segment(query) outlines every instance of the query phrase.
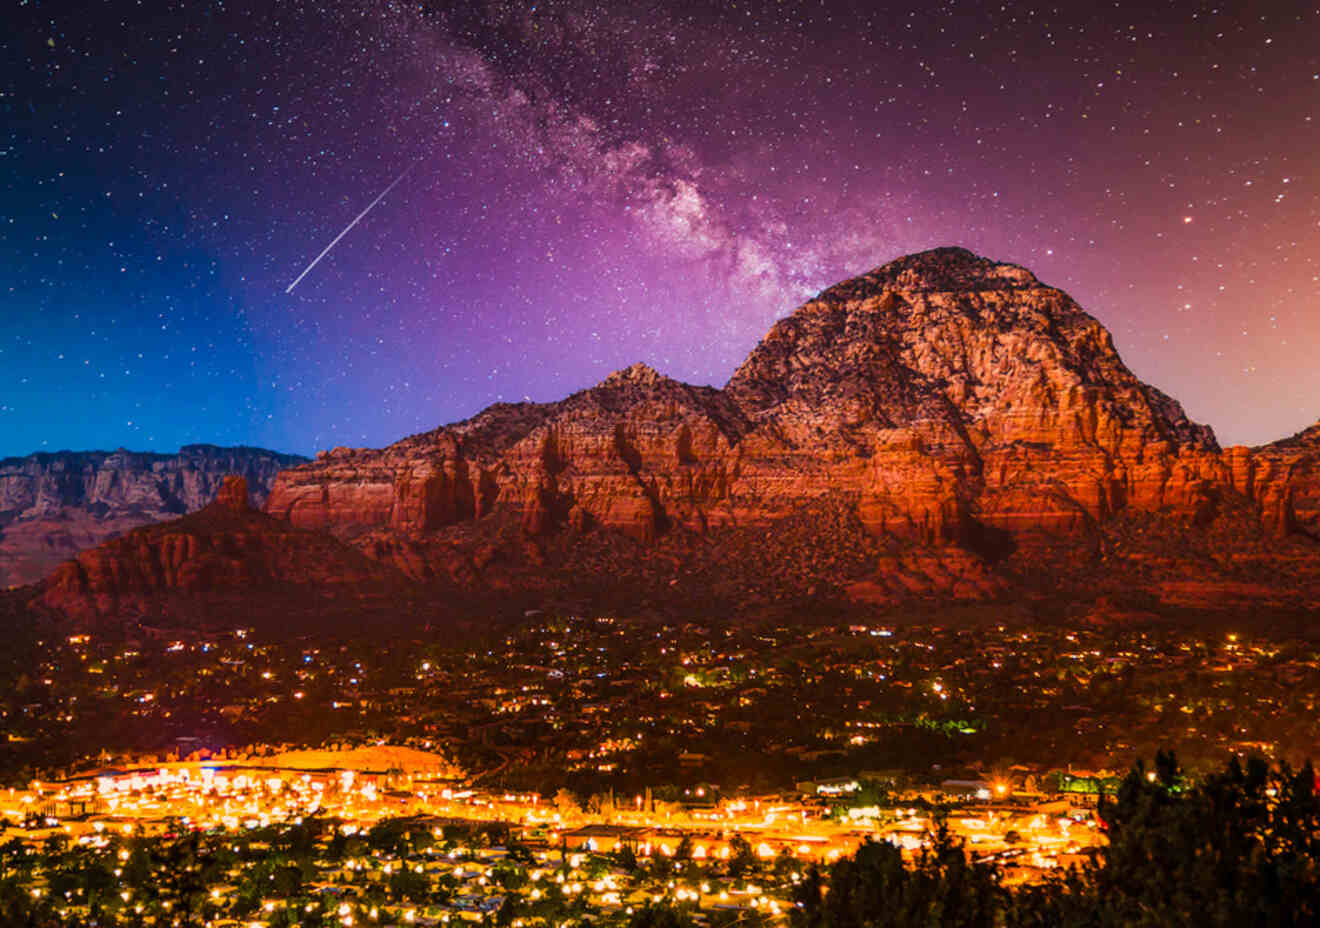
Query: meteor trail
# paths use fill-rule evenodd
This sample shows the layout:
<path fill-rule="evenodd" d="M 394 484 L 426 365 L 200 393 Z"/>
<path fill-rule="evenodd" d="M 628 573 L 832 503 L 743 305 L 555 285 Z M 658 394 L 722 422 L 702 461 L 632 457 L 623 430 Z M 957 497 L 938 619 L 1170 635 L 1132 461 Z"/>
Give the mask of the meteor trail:
<path fill-rule="evenodd" d="M 407 168 L 390 184 L 335 237 L 325 248 L 298 276 L 286 289 L 286 294 L 291 292 L 297 285 L 353 227 L 385 197 L 415 166 L 415 162 Z"/>

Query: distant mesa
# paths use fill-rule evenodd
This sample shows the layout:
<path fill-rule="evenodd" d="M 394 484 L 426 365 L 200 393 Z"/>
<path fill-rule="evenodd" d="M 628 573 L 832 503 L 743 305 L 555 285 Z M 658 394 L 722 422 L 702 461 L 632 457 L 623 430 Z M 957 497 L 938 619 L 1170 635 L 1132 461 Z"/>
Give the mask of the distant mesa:
<path fill-rule="evenodd" d="M 684 384 L 638 363 L 556 403 L 497 404 L 464 421 L 403 439 L 383 449 L 337 449 L 278 472 L 263 503 L 271 530 L 323 533 L 422 589 L 723 610 L 968 601 L 1028 597 L 1197 607 L 1263 604 L 1308 609 L 1320 602 L 1320 427 L 1262 448 L 1221 450 L 1210 427 L 1191 421 L 1177 401 L 1136 378 L 1119 357 L 1109 332 L 1062 291 L 1041 283 L 1028 269 L 943 247 L 900 259 L 827 289 L 773 326 L 722 388 Z M 226 484 L 220 498 L 234 502 L 241 493 Z"/>

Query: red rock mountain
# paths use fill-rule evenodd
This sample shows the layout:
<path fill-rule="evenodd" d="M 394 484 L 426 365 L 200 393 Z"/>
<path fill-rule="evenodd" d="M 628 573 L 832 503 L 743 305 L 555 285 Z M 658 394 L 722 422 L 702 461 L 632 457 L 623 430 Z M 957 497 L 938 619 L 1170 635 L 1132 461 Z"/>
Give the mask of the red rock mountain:
<path fill-rule="evenodd" d="M 1263 448 L 1220 450 L 1210 429 L 1189 420 L 1177 402 L 1138 380 L 1122 363 L 1105 328 L 1060 290 L 1042 284 L 1026 269 L 949 247 L 906 257 L 825 291 L 772 328 L 722 389 L 683 385 L 639 363 L 557 403 L 496 404 L 472 418 L 374 450 L 339 448 L 277 474 L 262 516 L 222 501 L 179 522 L 135 532 L 67 564 L 44 586 L 43 603 L 66 612 L 92 602 L 95 614 L 221 588 L 336 590 L 387 586 L 403 574 L 436 603 L 460 591 L 595 598 L 622 607 L 644 603 L 716 608 L 855 601 L 890 603 L 907 598 L 1065 597 L 1069 601 L 1188 605 L 1313 607 L 1320 602 L 1320 426 Z"/>
<path fill-rule="evenodd" d="M 911 592 L 982 596 L 1030 573 L 1039 550 L 1098 556 L 1107 527 L 1143 515 L 1199 525 L 1228 512 L 1274 535 L 1317 531 L 1320 503 L 1315 433 L 1259 449 L 1221 452 L 1210 429 L 1189 420 L 1177 402 L 1136 378 L 1122 362 L 1106 329 L 1063 292 L 1040 283 L 1028 270 L 948 247 L 904 258 L 830 288 L 775 325 L 722 389 L 685 385 L 638 364 L 556 404 L 495 405 L 473 418 L 375 450 L 338 448 L 276 477 L 265 511 L 298 527 L 328 531 L 421 580 L 448 578 L 465 585 L 521 586 L 560 582 L 600 568 L 618 579 L 659 560 L 671 586 L 703 576 L 703 564 L 753 560 L 745 544 L 774 561 L 753 572 L 766 578 L 795 572 L 806 588 L 840 584 L 854 595 L 883 598 Z M 764 551 L 783 524 L 806 526 L 827 509 L 847 527 L 771 556 Z M 621 562 L 599 554 L 608 538 L 630 552 Z M 825 555 L 825 569 L 803 573 L 789 561 L 807 562 Z M 830 571 L 828 559 L 850 559 L 845 575 Z"/>

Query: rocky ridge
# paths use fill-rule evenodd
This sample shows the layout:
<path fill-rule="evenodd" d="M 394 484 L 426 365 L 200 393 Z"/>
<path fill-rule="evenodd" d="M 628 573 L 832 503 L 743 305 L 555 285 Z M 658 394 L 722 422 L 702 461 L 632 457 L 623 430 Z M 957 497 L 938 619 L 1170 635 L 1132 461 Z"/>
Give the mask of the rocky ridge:
<path fill-rule="evenodd" d="M 1191 421 L 1176 401 L 1141 381 L 1123 364 L 1106 329 L 1066 295 L 1016 265 L 993 262 L 961 249 L 939 249 L 901 259 L 827 290 L 775 325 L 723 388 L 688 386 L 638 363 L 556 403 L 497 404 L 472 418 L 375 449 L 338 448 L 277 474 L 265 505 L 269 531 L 328 533 L 384 569 L 429 590 L 573 597 L 607 603 L 774 607 L 790 602 L 891 604 L 914 598 L 977 600 L 1010 594 L 1197 606 L 1259 604 L 1311 608 L 1320 603 L 1320 426 L 1267 447 L 1220 449 L 1210 428 Z M 186 570 L 113 567 L 116 557 L 154 566 L 156 546 L 135 541 L 102 564 L 89 555 L 47 585 L 46 604 L 100 597 L 100 612 L 122 601 L 121 590 L 186 589 Z M 273 578 L 289 564 L 250 568 Z"/>
<path fill-rule="evenodd" d="M 811 504 L 840 507 L 861 531 L 835 541 L 850 550 L 871 549 L 866 566 L 832 578 L 835 586 L 858 598 L 879 600 L 915 594 L 986 597 L 1018 581 L 1042 552 L 1067 550 L 1066 558 L 1099 557 L 1107 527 L 1143 514 L 1196 525 L 1231 515 L 1275 536 L 1314 530 L 1317 517 L 1316 436 L 1309 433 L 1265 448 L 1220 450 L 1210 428 L 1191 421 L 1176 401 L 1138 379 L 1122 362 L 1106 329 L 1063 292 L 1041 283 L 1028 270 L 950 247 L 910 256 L 828 289 L 774 326 L 722 389 L 684 385 L 638 363 L 558 403 L 496 405 L 469 420 L 409 438 L 381 450 L 338 448 L 278 475 L 265 509 L 297 526 L 328 530 L 421 580 L 449 579 L 465 586 L 544 583 L 548 564 L 573 574 L 592 530 L 641 542 L 645 553 L 621 566 L 627 574 L 666 550 L 665 564 L 683 563 L 685 551 L 702 551 L 704 561 L 725 559 L 720 533 L 763 532 Z M 809 589 L 830 578 L 803 580 Z"/>
<path fill-rule="evenodd" d="M 59 564 L 83 550 L 141 525 L 171 519 L 202 508 L 214 498 L 225 475 L 242 475 L 248 482 L 258 505 L 262 504 L 278 471 L 306 461 L 304 457 L 245 447 L 226 448 L 200 444 L 186 446 L 174 455 L 126 451 L 54 452 L 0 460 L 0 588 L 33 582 L 49 574 Z"/>

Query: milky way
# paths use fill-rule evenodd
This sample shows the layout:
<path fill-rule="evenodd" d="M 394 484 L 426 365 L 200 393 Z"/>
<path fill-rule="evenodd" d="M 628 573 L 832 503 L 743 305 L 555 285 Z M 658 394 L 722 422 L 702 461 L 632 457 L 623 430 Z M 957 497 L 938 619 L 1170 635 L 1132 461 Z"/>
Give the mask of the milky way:
<path fill-rule="evenodd" d="M 186 442 L 244 443 L 306 453 L 337 445 L 375 446 L 470 415 L 491 402 L 557 399 L 639 359 L 688 382 L 722 384 L 773 321 L 822 288 L 906 253 L 949 243 L 1027 266 L 1104 321 L 1134 372 L 1178 398 L 1226 444 L 1272 441 L 1320 419 L 1320 136 L 1320 11 L 1297 4 L 922 5 L 718 3 L 271 4 L 243 3 L 21 3 L 8 14 L 3 50 L 0 235 L 0 454 L 98 446 L 172 450 Z M 285 290 L 313 256 L 410 164 L 409 179 L 367 213 L 291 293 Z"/>

